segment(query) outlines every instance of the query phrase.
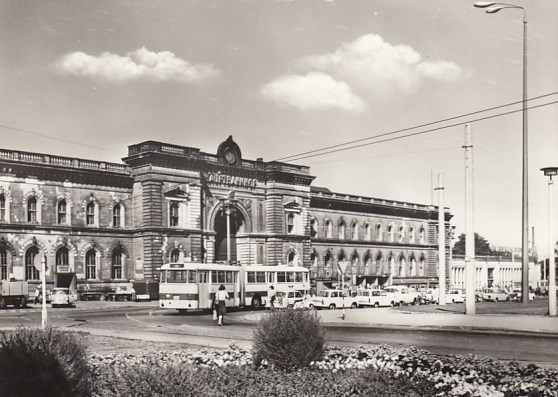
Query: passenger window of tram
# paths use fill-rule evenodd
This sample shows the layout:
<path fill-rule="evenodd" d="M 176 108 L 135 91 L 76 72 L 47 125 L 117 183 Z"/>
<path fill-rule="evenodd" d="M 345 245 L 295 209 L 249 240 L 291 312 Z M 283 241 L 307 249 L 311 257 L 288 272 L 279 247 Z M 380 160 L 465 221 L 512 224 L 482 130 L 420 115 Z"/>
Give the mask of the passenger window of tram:
<path fill-rule="evenodd" d="M 295 281 L 295 273 L 293 272 L 288 272 L 286 273 L 287 277 L 287 282 L 291 282 L 291 283 Z"/>
<path fill-rule="evenodd" d="M 247 282 L 250 283 L 256 283 L 256 273 L 254 272 L 247 272 Z"/>
<path fill-rule="evenodd" d="M 171 276 L 171 278 L 170 282 L 181 283 L 185 283 L 186 281 L 186 271 L 182 270 L 178 270 L 180 271 L 173 271 L 169 272 Z"/>
<path fill-rule="evenodd" d="M 196 283 L 197 275 L 197 271 L 193 270 L 189 270 L 188 273 L 188 283 Z"/>
<path fill-rule="evenodd" d="M 198 272 L 199 276 L 199 282 L 202 283 L 207 283 L 208 281 L 208 271 L 200 271 Z"/>
<path fill-rule="evenodd" d="M 265 283 L 266 281 L 265 272 L 257 272 L 256 275 L 256 282 L 259 283 Z"/>
<path fill-rule="evenodd" d="M 296 278 L 296 282 L 300 283 L 303 282 L 303 275 L 305 274 L 301 273 L 295 273 Z"/>
<path fill-rule="evenodd" d="M 225 283 L 225 272 L 223 271 L 218 271 L 217 274 L 217 282 L 220 283 Z"/>
<path fill-rule="evenodd" d="M 228 283 L 230 284 L 234 283 L 234 273 L 230 271 L 226 271 L 228 272 L 225 272 L 226 278 L 226 283 Z"/>
<path fill-rule="evenodd" d="M 275 274 L 271 272 L 267 272 L 267 276 L 268 278 L 267 282 L 270 283 L 275 283 Z"/>
<path fill-rule="evenodd" d="M 278 283 L 282 283 L 286 282 L 286 276 L 285 272 L 278 272 L 277 275 L 277 281 Z"/>

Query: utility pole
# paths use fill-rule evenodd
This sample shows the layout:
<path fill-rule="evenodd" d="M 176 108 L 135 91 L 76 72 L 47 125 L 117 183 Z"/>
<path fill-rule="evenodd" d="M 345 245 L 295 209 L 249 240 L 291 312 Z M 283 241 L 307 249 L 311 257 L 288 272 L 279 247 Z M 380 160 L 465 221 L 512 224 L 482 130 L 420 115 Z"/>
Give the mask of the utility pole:
<path fill-rule="evenodd" d="M 44 256 L 43 256 L 41 260 L 41 270 L 42 292 L 42 317 L 41 326 L 42 330 L 46 330 L 48 323 L 47 313 L 46 298 L 46 260 Z"/>
<path fill-rule="evenodd" d="M 445 280 L 446 276 L 445 267 L 445 225 L 444 202 L 444 197 L 443 174 L 439 173 L 438 176 L 438 192 L 439 200 L 438 204 L 439 208 L 438 215 L 438 237 L 439 259 L 438 267 L 439 283 L 439 305 L 446 305 L 446 284 Z"/>
<path fill-rule="evenodd" d="M 473 150 L 471 130 L 471 126 L 466 123 L 465 130 L 465 144 L 463 147 L 465 150 L 465 200 L 466 222 L 466 249 L 465 253 L 466 293 L 465 299 L 466 305 L 466 314 L 471 315 L 476 314 L 475 289 L 475 275 L 476 271 L 475 256 L 474 216 L 473 159 Z"/>

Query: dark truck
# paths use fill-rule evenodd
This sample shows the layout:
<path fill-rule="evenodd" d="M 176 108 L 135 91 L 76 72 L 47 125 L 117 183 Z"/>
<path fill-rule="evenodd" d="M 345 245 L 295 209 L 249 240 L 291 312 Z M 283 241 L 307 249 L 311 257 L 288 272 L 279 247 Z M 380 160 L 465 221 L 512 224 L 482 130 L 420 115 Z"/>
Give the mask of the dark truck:
<path fill-rule="evenodd" d="M 25 307 L 27 306 L 28 289 L 28 285 L 27 281 L 21 281 L 5 280 L 1 282 L 0 295 L 0 309 L 6 309 L 8 305 L 12 305 L 16 308 Z"/>

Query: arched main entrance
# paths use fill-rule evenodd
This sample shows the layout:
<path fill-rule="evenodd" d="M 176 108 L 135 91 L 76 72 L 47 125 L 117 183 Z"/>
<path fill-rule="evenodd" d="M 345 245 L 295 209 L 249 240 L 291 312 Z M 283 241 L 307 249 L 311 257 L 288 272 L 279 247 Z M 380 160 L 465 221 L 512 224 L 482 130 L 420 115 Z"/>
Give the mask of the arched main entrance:
<path fill-rule="evenodd" d="M 215 238 L 215 261 L 227 261 L 227 216 L 226 211 L 223 209 L 216 214 L 214 222 L 214 229 L 216 233 Z M 245 227 L 245 219 L 242 213 L 233 206 L 231 206 L 230 213 L 230 258 L 232 262 L 236 262 L 238 260 L 237 255 L 237 251 L 236 236 L 238 232 L 243 232 Z"/>

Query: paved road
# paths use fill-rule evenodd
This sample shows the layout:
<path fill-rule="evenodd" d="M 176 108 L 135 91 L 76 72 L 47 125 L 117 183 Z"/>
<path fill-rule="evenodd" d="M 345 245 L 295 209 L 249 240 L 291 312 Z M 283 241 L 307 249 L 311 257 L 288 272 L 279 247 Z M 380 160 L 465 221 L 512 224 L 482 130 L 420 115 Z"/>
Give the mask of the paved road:
<path fill-rule="evenodd" d="M 327 340 L 333 344 L 351 346 L 365 345 L 374 346 L 384 343 L 402 347 L 415 346 L 439 354 L 480 354 L 502 359 L 515 359 L 539 363 L 546 366 L 558 367 L 558 335 L 553 334 L 488 332 L 488 330 L 429 328 L 412 327 L 395 324 L 391 326 L 357 323 L 357 318 L 369 316 L 372 312 L 375 318 L 395 319 L 400 318 L 409 320 L 408 316 L 417 316 L 387 309 L 362 309 L 347 311 L 343 320 L 341 310 L 319 312 L 327 329 Z M 65 308 L 49 310 L 49 321 L 53 326 L 89 332 L 95 335 L 112 336 L 134 339 L 224 347 L 233 341 L 241 346 L 250 347 L 253 331 L 262 312 L 237 311 L 227 314 L 225 327 L 217 327 L 209 314 L 192 312 L 185 315 L 178 315 L 175 311 L 158 309 L 155 304 L 99 303 L 79 302 L 77 308 Z M 0 327 L 29 326 L 39 326 L 41 319 L 40 305 L 29 309 L 9 310 L 0 312 Z"/>

